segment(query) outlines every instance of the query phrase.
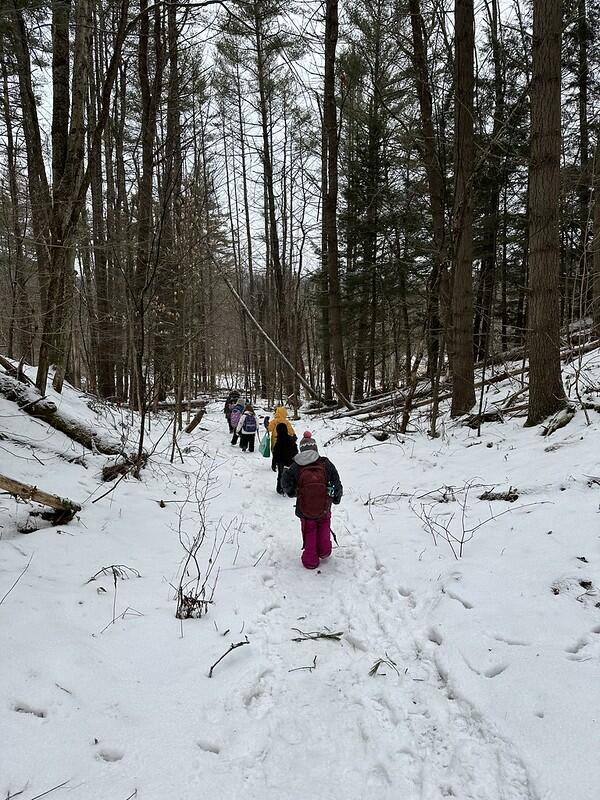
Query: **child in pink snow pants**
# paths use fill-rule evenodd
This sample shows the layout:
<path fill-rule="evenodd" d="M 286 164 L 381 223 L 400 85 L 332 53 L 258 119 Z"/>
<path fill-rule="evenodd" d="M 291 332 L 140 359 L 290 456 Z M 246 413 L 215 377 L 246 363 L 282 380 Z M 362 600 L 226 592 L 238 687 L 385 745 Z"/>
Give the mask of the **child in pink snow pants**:
<path fill-rule="evenodd" d="M 336 468 L 327 458 L 319 456 L 317 445 L 310 432 L 306 431 L 299 445 L 299 452 L 294 458 L 294 462 L 291 467 L 284 470 L 282 477 L 282 487 L 286 495 L 296 498 L 296 515 L 300 518 L 303 542 L 302 564 L 308 569 L 314 569 L 319 566 L 320 559 L 328 558 L 332 552 L 330 521 L 331 517 L 331 503 L 339 504 L 343 494 L 343 488 Z"/>
<path fill-rule="evenodd" d="M 303 540 L 303 550 L 301 559 L 304 566 L 309 569 L 313 569 L 319 566 L 320 559 L 325 559 L 331 556 L 332 548 L 330 522 L 332 514 L 328 513 L 326 517 L 320 520 L 316 520 L 301 518 L 301 528 Z"/>

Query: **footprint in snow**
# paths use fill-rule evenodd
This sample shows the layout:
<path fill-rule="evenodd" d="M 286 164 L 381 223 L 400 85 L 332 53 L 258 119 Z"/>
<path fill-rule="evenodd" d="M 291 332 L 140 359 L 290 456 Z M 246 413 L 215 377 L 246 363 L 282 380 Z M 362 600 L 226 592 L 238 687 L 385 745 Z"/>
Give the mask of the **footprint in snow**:
<path fill-rule="evenodd" d="M 112 748 L 103 748 L 97 753 L 97 758 L 104 761 L 108 763 L 114 763 L 120 761 L 124 756 L 124 752 L 118 749 Z"/>
<path fill-rule="evenodd" d="M 592 628 L 589 635 L 582 637 L 574 644 L 565 648 L 565 652 L 569 655 L 566 657 L 573 661 L 587 660 L 582 658 L 579 654 L 582 650 L 592 644 L 592 635 L 596 634 L 600 634 L 600 624 Z"/>
<path fill-rule="evenodd" d="M 488 678 L 493 678 L 501 674 L 508 668 L 509 664 L 505 663 L 500 663 L 486 670 L 483 674 Z"/>
<path fill-rule="evenodd" d="M 428 632 L 428 637 L 429 641 L 439 646 L 441 646 L 443 642 L 443 638 L 441 632 L 435 628 L 431 628 Z"/>
<path fill-rule="evenodd" d="M 267 669 L 262 672 L 251 687 L 242 697 L 242 701 L 246 709 L 256 717 L 260 718 L 264 716 L 272 704 L 272 698 L 269 685 L 271 670 Z"/>
<path fill-rule="evenodd" d="M 579 639 L 576 643 L 565 648 L 565 651 L 567 654 L 574 655 L 578 654 L 587 644 L 587 639 L 588 638 L 584 637 Z"/>
<path fill-rule="evenodd" d="M 456 593 L 446 588 L 445 591 L 446 594 L 449 598 L 458 602 L 467 610 L 471 610 L 473 608 L 473 604 L 466 600 Z"/>
<path fill-rule="evenodd" d="M 33 715 L 39 718 L 46 718 L 47 714 L 45 710 L 37 708 L 25 703 L 18 702 L 13 706 L 13 710 L 19 713 L 28 714 Z"/>
<path fill-rule="evenodd" d="M 216 755 L 220 754 L 221 750 L 221 747 L 215 743 L 205 740 L 197 740 L 196 745 L 202 750 L 208 753 Z"/>

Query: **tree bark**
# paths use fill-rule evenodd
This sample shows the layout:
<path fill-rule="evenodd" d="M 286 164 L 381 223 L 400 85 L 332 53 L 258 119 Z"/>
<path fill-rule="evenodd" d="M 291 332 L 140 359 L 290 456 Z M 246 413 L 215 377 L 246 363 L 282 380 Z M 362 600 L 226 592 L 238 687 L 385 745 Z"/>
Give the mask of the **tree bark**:
<path fill-rule="evenodd" d="M 268 219 L 270 254 L 275 286 L 275 296 L 277 308 L 277 326 L 281 348 L 289 352 L 291 350 L 287 315 L 288 311 L 286 301 L 284 267 L 282 263 L 276 211 L 270 129 L 269 99 L 267 94 L 268 68 L 265 44 L 260 0 L 253 0 L 253 5 L 257 76 L 259 96 L 259 111 L 261 123 L 263 173 L 266 198 L 266 208 Z M 286 394 L 293 395 L 293 373 L 285 369 Z"/>
<path fill-rule="evenodd" d="M 472 202 L 473 180 L 473 121 L 474 49 L 474 17 L 473 0 L 456 0 L 455 9 L 455 178 L 454 233 L 454 263 L 452 297 L 452 373 L 453 381 L 451 415 L 455 417 L 467 413 L 475 403 L 473 343 L 473 300 L 472 277 L 473 249 L 473 217 Z"/>
<path fill-rule="evenodd" d="M 594 338 L 600 338 L 600 135 L 596 144 L 594 158 L 593 187 L 593 229 L 592 252 L 592 314 L 593 334 Z"/>
<path fill-rule="evenodd" d="M 531 91 L 531 126 L 532 132 L 529 175 L 529 305 L 528 332 L 529 362 L 529 405 L 527 425 L 535 425 L 564 406 L 565 398 L 561 375 L 560 358 L 560 299 L 559 294 L 560 260 L 559 206 L 560 200 L 561 110 L 561 64 L 562 0 L 534 0 L 533 37 L 533 73 Z"/>
<path fill-rule="evenodd" d="M 327 268 L 329 299 L 329 318 L 336 387 L 346 398 L 349 393 L 344 351 L 339 266 L 337 220 L 338 180 L 338 138 L 337 113 L 335 95 L 335 57 L 339 31 L 338 12 L 338 0 L 327 0 L 326 5 L 325 32 L 325 67 L 324 84 L 323 123 L 326 133 L 327 159 L 327 186 L 323 196 L 323 223 L 327 245 Z"/>
<path fill-rule="evenodd" d="M 448 281 L 447 250 L 444 211 L 444 177 L 433 121 L 433 104 L 430 84 L 424 35 L 424 25 L 421 11 L 420 0 L 409 0 L 413 44 L 412 57 L 420 110 L 422 134 L 423 138 L 422 151 L 427 178 L 430 210 L 432 218 L 432 266 L 427 295 L 427 333 L 428 371 L 431 379 L 438 368 L 440 341 L 443 326 L 441 320 L 448 317 L 447 310 L 440 309 L 441 296 L 440 291 L 442 279 L 446 285 Z"/>

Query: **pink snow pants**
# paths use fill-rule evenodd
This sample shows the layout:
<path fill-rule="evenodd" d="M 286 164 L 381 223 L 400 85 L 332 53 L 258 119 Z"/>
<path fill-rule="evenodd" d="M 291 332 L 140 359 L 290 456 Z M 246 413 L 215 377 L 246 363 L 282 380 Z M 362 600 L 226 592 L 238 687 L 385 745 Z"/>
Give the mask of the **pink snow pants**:
<path fill-rule="evenodd" d="M 308 569 L 314 569 L 318 567 L 321 558 L 326 558 L 331 555 L 332 549 L 330 523 L 331 515 L 328 513 L 326 517 L 320 520 L 314 520 L 301 518 L 301 527 L 303 539 L 303 551 L 301 559 L 304 567 Z"/>

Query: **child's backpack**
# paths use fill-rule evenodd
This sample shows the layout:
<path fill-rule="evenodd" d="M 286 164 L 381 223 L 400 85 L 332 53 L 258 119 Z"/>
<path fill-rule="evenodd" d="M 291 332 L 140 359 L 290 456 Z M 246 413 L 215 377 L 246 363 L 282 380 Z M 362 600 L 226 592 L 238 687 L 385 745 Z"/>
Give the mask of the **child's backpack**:
<path fill-rule="evenodd" d="M 241 415 L 243 411 L 243 407 L 236 405 L 232 410 L 230 416 L 230 423 L 233 429 L 238 425 Z"/>
<path fill-rule="evenodd" d="M 320 460 L 315 463 L 300 467 L 297 488 L 297 497 L 298 509 L 302 517 L 309 519 L 323 519 L 330 510 L 330 498 L 327 491 L 327 476 L 325 466 Z"/>
<path fill-rule="evenodd" d="M 251 414 L 246 414 L 242 430 L 247 434 L 252 434 L 256 433 L 257 427 L 257 423 L 255 415 Z"/>

